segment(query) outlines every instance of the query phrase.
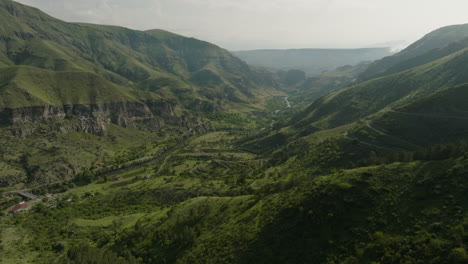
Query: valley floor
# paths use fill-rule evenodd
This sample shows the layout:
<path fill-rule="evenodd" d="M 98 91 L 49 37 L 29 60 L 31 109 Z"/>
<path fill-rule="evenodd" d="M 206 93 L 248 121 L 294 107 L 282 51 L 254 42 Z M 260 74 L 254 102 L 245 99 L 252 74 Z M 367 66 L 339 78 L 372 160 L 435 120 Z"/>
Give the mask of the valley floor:
<path fill-rule="evenodd" d="M 30 210 L 1 217 L 1 263 L 81 263 L 99 259 L 101 263 L 295 263 L 306 260 L 316 263 L 369 263 L 375 260 L 385 264 L 395 260 L 417 263 L 421 260 L 468 258 L 468 254 L 462 249 L 467 208 L 463 178 L 468 172 L 468 162 L 466 158 L 435 161 L 415 161 L 337 171 L 311 177 L 306 169 L 296 169 L 294 159 L 273 167 L 270 158 L 236 149 L 234 142 L 242 136 L 242 131 L 214 131 L 190 138 L 168 149 L 156 159 L 107 175 L 103 174 L 91 183 L 42 197 L 40 201 L 27 201 Z"/>

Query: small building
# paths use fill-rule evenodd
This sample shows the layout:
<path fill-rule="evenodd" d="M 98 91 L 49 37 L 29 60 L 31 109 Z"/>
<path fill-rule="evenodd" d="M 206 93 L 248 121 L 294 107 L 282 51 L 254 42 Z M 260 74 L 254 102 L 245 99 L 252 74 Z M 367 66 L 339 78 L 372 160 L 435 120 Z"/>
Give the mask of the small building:
<path fill-rule="evenodd" d="M 96 168 L 100 168 L 106 165 L 104 164 L 106 163 L 99 162 L 95 164 Z"/>
<path fill-rule="evenodd" d="M 21 203 L 12 208 L 12 212 L 15 213 L 23 211 L 28 209 L 28 205 L 24 203 Z"/>

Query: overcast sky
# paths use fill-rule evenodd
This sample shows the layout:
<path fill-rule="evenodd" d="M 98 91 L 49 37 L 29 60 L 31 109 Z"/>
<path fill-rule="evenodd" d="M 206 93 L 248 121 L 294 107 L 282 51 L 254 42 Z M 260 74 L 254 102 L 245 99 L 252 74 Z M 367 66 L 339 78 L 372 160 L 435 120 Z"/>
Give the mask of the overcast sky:
<path fill-rule="evenodd" d="M 463 0 L 287 0 L 16 0 L 19 2 L 36 7 L 55 17 L 72 22 L 84 22 L 113 25 L 118 25 L 141 30 L 158 28 L 211 42 L 231 50 L 274 48 L 351 48 L 381 45 L 390 42 L 397 43 L 401 41 L 412 42 L 433 30 L 446 25 L 468 23 L 468 1 Z"/>

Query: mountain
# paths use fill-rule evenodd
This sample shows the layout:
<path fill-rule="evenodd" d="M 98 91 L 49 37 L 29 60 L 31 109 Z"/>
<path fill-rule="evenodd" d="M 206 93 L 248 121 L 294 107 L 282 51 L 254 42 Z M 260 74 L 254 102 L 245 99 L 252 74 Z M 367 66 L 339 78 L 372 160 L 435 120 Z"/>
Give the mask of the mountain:
<path fill-rule="evenodd" d="M 400 71 L 426 63 L 434 59 L 446 56 L 460 48 L 465 46 L 468 36 L 468 24 L 463 24 L 444 27 L 429 33 L 419 40 L 409 46 L 400 52 L 392 56 L 386 57 L 380 60 L 373 62 L 367 70 L 360 75 L 359 80 L 367 80 L 388 74 Z"/>
<path fill-rule="evenodd" d="M 337 90 L 354 84 L 358 75 L 368 68 L 369 63 L 360 63 L 354 66 L 347 65 L 336 68 L 336 69 L 324 72 L 318 76 L 308 78 L 297 83 L 287 91 L 289 96 L 289 100 L 293 102 L 296 105 L 307 107 L 310 103 L 323 96 Z M 285 84 L 282 87 L 283 90 L 288 86 Z"/>
<path fill-rule="evenodd" d="M 252 81 L 252 73 L 247 65 L 225 50 L 206 42 L 181 36 L 160 30 L 138 31 L 117 27 L 67 23 L 53 18 L 35 9 L 7 0 L 0 3 L 1 22 L 0 31 L 0 65 L 4 69 L 14 66 L 25 65 L 51 71 L 86 72 L 98 75 L 106 81 L 118 85 L 130 88 L 147 90 L 167 99 L 175 99 L 183 106 L 194 110 L 213 111 L 240 103 L 244 103 L 253 101 L 252 88 L 258 85 Z"/>
<path fill-rule="evenodd" d="M 448 56 L 418 67 L 399 73 L 375 79 L 340 90 L 316 101 L 305 111 L 309 113 L 307 118 L 311 122 L 323 127 L 334 127 L 352 122 L 387 108 L 399 107 L 417 98 L 423 97 L 444 88 L 463 83 L 468 82 L 468 78 L 464 71 L 466 67 L 465 63 L 468 58 L 468 48 Z"/>
<path fill-rule="evenodd" d="M 408 54 L 427 39 L 434 39 L 444 32 L 457 32 L 461 35 L 455 35 L 453 43 L 436 42 L 443 46 L 438 47 L 434 44 L 431 51 L 399 64 L 399 70 L 389 71 L 380 77 L 372 79 L 335 91 L 316 100 L 307 107 L 287 120 L 277 124 L 272 132 L 256 139 L 244 141 L 244 146 L 248 149 L 254 151 L 271 151 L 296 141 L 305 140 L 311 142 L 320 142 L 327 138 L 346 135 L 346 138 L 356 138 L 367 145 L 365 149 L 374 151 L 376 146 L 383 146 L 376 152 L 388 152 L 392 150 L 413 150 L 431 145 L 465 138 L 466 127 L 464 124 L 463 111 L 454 113 L 444 113 L 442 105 L 448 110 L 452 104 L 454 109 L 460 108 L 460 101 L 454 101 L 455 96 L 447 96 L 441 97 L 442 94 L 453 94 L 464 95 L 463 88 L 468 81 L 466 73 L 466 61 L 468 61 L 468 43 L 464 37 L 463 26 L 455 26 L 436 30 L 417 42 L 401 53 L 394 56 L 397 61 L 403 54 Z M 429 102 L 436 103 L 426 98 L 439 98 L 436 105 L 430 111 Z M 414 112 L 415 107 L 424 104 L 427 108 L 419 108 L 421 112 Z M 425 137 L 420 137 L 425 131 L 435 131 Z M 370 135 L 364 138 L 358 131 Z M 375 62 L 368 67 L 374 67 Z M 444 127 L 452 129 L 440 129 Z"/>
<path fill-rule="evenodd" d="M 468 134 L 468 109 L 466 101 L 468 90 L 468 83 L 462 84 L 447 88 L 388 112 L 381 116 L 374 118 L 373 125 L 383 130 L 388 134 L 402 139 L 420 146 L 427 146 L 433 144 L 440 144 L 453 142 L 459 140 L 464 140 Z"/>
<path fill-rule="evenodd" d="M 120 27 L 86 24 L 68 23 L 54 18 L 37 9 L 8 0 L 1 0 L 0 5 L 0 126 L 3 136 L 0 140 L 4 147 L 0 152 L 0 167 L 4 168 L 0 174 L 0 185 L 10 185 L 21 182 L 30 184 L 45 183 L 71 177 L 103 157 L 115 155 L 132 145 L 139 146 L 144 143 L 143 138 L 160 142 L 170 141 L 177 137 L 183 138 L 186 134 L 209 130 L 211 125 L 211 118 L 221 111 L 229 110 L 244 115 L 265 110 L 266 100 L 283 93 L 262 83 L 248 65 L 227 51 L 207 42 L 185 37 L 161 30 L 138 31 Z M 99 140 L 87 134 L 103 137 Z M 32 153 L 44 158 L 38 160 Z M 139 152 L 140 157 L 146 154 Z"/>
<path fill-rule="evenodd" d="M 282 263 L 468 263 L 468 210 L 466 177 L 468 173 L 468 89 L 467 70 L 468 52 L 464 37 L 403 62 L 377 78 L 361 82 L 355 78 L 369 65 L 343 66 L 308 79 L 304 71 L 252 68 L 213 45 L 161 31 L 133 31 L 116 27 L 63 23 L 33 9 L 4 0 L 0 9 L 5 35 L 1 35 L 0 103 L 0 259 L 2 263 L 112 264 L 203 263 L 213 264 Z M 302 109 L 296 102 L 302 98 L 318 98 Z"/>
<path fill-rule="evenodd" d="M 373 61 L 392 54 L 389 48 L 364 48 L 362 49 L 299 49 L 277 50 L 263 50 L 241 51 L 234 51 L 232 53 L 248 63 L 250 65 L 287 70 L 296 69 L 305 71 L 308 76 L 315 76 L 321 74 L 322 72 L 332 70 L 338 67 L 348 65 L 354 65 L 364 61 Z"/>

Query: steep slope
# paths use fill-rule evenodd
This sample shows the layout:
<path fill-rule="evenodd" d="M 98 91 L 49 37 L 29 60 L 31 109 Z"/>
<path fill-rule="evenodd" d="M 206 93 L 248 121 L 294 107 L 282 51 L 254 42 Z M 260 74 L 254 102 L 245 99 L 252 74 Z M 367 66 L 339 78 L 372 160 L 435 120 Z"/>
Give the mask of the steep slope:
<path fill-rule="evenodd" d="M 404 71 L 408 69 L 416 67 L 438 59 L 447 56 L 456 52 L 464 49 L 468 47 L 468 38 L 459 41 L 453 42 L 443 47 L 434 49 L 423 54 L 401 62 L 396 64 L 383 72 L 382 72 L 375 76 L 383 76 Z"/>
<path fill-rule="evenodd" d="M 289 92 L 290 100 L 305 107 L 317 99 L 329 93 L 356 83 L 356 76 L 368 67 L 369 63 L 361 63 L 354 66 L 348 65 L 336 68 L 336 69 L 324 72 L 318 76 L 314 77 L 310 77 L 296 85 L 297 89 L 293 90 Z"/>
<path fill-rule="evenodd" d="M 468 263 L 468 206 L 466 177 L 468 173 L 468 86 L 467 73 L 468 49 L 456 49 L 446 57 L 441 55 L 407 70 L 348 87 L 321 98 L 287 122 L 274 124 L 272 130 L 263 129 L 261 134 L 245 138 L 260 130 L 236 113 L 211 113 L 229 124 L 226 128 L 197 136 L 190 124 L 204 125 L 205 121 L 165 97 L 173 92 L 175 86 L 181 92 L 216 91 L 227 77 L 216 74 L 214 69 L 193 74 L 188 70 L 189 80 L 173 76 L 185 74 L 183 70 L 159 72 L 165 76 L 133 81 L 101 65 L 88 72 L 74 68 L 60 70 L 24 65 L 3 66 L 0 78 L 0 119 L 13 111 L 6 128 L 0 128 L 0 186 L 3 193 L 0 197 L 0 259 L 7 263 L 128 264 L 151 263 L 292 263 Z M 87 119 L 107 122 L 108 134 L 59 133 L 54 130 L 86 124 Z M 265 82 L 287 81 L 292 86 L 304 81 L 304 73 L 287 71 L 283 80 L 273 78 L 266 72 L 255 76 Z M 16 192 L 20 189 L 42 197 L 42 201 L 27 201 L 28 210 L 5 216 L 22 200 Z M 342 76 L 354 76 L 354 69 L 346 67 L 321 80 L 326 83 Z M 14 134 L 17 128 L 31 128 L 33 136 L 21 138 Z M 142 131 L 148 124 L 162 124 L 157 133 Z M 45 184 L 27 190 L 19 183 L 39 182 Z M 235 142 L 249 142 L 250 152 L 242 151 Z M 154 84 L 163 85 L 158 94 L 151 92 Z M 48 122 L 34 123 L 37 113 Z M 189 83 L 204 83 L 191 91 Z M 163 125 L 172 120 L 177 126 Z M 171 60 L 171 65 L 184 66 Z"/>
<path fill-rule="evenodd" d="M 350 65 L 354 65 L 364 61 L 371 61 L 379 59 L 383 57 L 391 55 L 390 48 L 365 48 L 361 49 L 302 49 L 280 50 L 263 50 L 241 51 L 234 51 L 233 53 L 251 65 L 273 68 L 284 70 L 297 69 L 304 71 L 310 76 L 315 76 L 320 74 L 324 71 L 329 71 L 341 66 Z"/>
<path fill-rule="evenodd" d="M 439 90 L 455 85 L 467 82 L 468 78 L 465 73 L 466 71 L 466 62 L 468 59 L 468 48 L 451 55 L 404 72 L 372 80 L 343 89 L 331 94 L 316 101 L 300 114 L 292 120 L 290 124 L 303 120 L 324 128 L 330 128 L 354 122 L 369 115 L 389 107 L 397 107 L 428 95 Z"/>
<path fill-rule="evenodd" d="M 109 81 L 123 86 L 138 87 L 149 90 L 167 98 L 175 99 L 188 108 L 201 102 L 212 105 L 211 109 L 221 109 L 225 104 L 253 101 L 252 88 L 257 85 L 251 79 L 252 73 L 247 65 L 225 50 L 206 42 L 181 36 L 160 30 L 138 31 L 117 27 L 66 23 L 51 17 L 36 9 L 6 0 L 0 3 L 0 14 L 1 18 L 0 35 L 0 66 L 25 65 L 56 71 L 84 71 L 96 73 Z M 213 102 L 215 98 L 220 100 Z"/>
<path fill-rule="evenodd" d="M 468 82 L 467 72 L 468 51 L 466 37 L 461 40 L 451 43 L 442 48 L 434 50 L 396 65 L 398 68 L 390 68 L 384 76 L 347 87 L 320 98 L 285 122 L 276 124 L 272 132 L 264 132 L 256 138 L 242 140 L 243 147 L 251 151 L 262 152 L 271 152 L 279 147 L 303 140 L 314 144 L 333 137 L 342 137 L 346 139 L 340 143 L 346 145 L 352 141 L 361 145 L 349 146 L 350 151 L 360 152 L 366 155 L 372 152 L 389 152 L 397 150 L 414 150 L 436 144 L 445 144 L 452 141 L 466 139 L 466 129 L 464 111 L 455 109 L 463 109 L 464 83 Z M 464 29 L 464 25 L 447 28 Z"/>
<path fill-rule="evenodd" d="M 415 102 L 400 109 L 401 111 L 412 112 L 438 113 L 445 114 L 466 114 L 468 111 L 468 105 L 465 98 L 468 98 L 468 84 L 463 84 L 443 90 L 425 98 L 423 98 Z"/>
<path fill-rule="evenodd" d="M 391 73 L 393 73 L 423 64 L 435 59 L 445 56 L 461 49 L 456 47 L 461 44 L 453 44 L 456 42 L 463 41 L 462 46 L 466 48 L 466 38 L 468 38 L 468 24 L 463 24 L 444 27 L 431 32 L 402 51 L 392 56 L 386 57 L 371 64 L 367 70 L 360 75 L 359 79 L 362 81 L 371 79 Z"/>
<path fill-rule="evenodd" d="M 1 69 L 0 92 L 0 108 L 18 108 L 30 106 L 51 105 L 58 106 L 68 104 L 85 104 L 136 101 L 144 99 L 151 100 L 159 99 L 157 95 L 147 92 L 140 91 L 109 82 L 96 74 L 82 71 L 53 71 L 27 66 L 13 66 Z"/>
<path fill-rule="evenodd" d="M 185 37 L 161 30 L 138 31 L 119 27 L 71 23 L 58 20 L 36 9 L 8 0 L 1 0 L 0 5 L 0 128 L 2 136 L 0 140 L 0 185 L 5 186 L 21 183 L 34 185 L 71 178 L 81 171 L 92 168 L 94 163 L 134 148 L 127 156 L 136 159 L 160 152 L 166 142 L 183 139 L 195 133 L 207 131 L 212 126 L 207 117 L 228 109 L 245 115 L 263 110 L 267 101 L 274 95 L 283 93 L 254 81 L 255 73 L 243 62 L 225 50 L 204 41 Z M 116 167 L 132 160 L 117 158 L 121 161 Z"/>
<path fill-rule="evenodd" d="M 253 175 L 244 162 L 259 161 L 255 156 L 235 155 L 234 159 L 224 160 L 226 168 L 213 162 L 200 163 L 184 160 L 187 155 L 197 159 L 204 158 L 188 150 L 183 151 L 168 162 L 183 175 L 168 171 L 161 178 L 154 170 L 150 177 L 141 177 L 149 172 L 137 171 L 122 175 L 123 179 L 112 182 L 101 182 L 60 192 L 56 199 L 35 205 L 33 210 L 12 216 L 2 231 L 5 248 L 0 255 L 6 261 L 18 259 L 18 249 L 22 248 L 20 254 L 29 259 L 26 263 L 45 262 L 56 259 L 58 263 L 88 263 L 99 258 L 99 252 L 108 254 L 109 263 L 116 263 L 117 255 L 122 263 L 135 263 L 135 258 L 144 263 L 303 263 L 387 263 L 396 262 L 419 263 L 464 263 L 467 258 L 465 229 L 467 225 L 466 177 L 468 161 L 466 157 L 438 160 L 404 162 L 342 170 L 319 176 L 311 174 L 305 167 L 292 169 L 286 164 L 276 173 L 269 169 L 265 172 L 270 175 Z M 201 167 L 214 166 L 216 172 L 209 177 L 201 176 Z M 243 173 L 245 182 L 229 180 L 236 173 Z M 41 194 L 49 190 L 44 188 L 36 190 Z M 218 152 L 221 156 L 233 154 Z M 463 150 L 468 150 L 466 143 Z"/>
<path fill-rule="evenodd" d="M 468 104 L 465 102 L 468 95 L 468 84 L 464 84 L 446 89 L 399 108 L 389 111 L 384 114 L 373 119 L 373 125 L 383 130 L 388 134 L 405 140 L 421 146 L 427 146 L 433 144 L 449 143 L 458 140 L 466 139 L 468 134 Z"/>

